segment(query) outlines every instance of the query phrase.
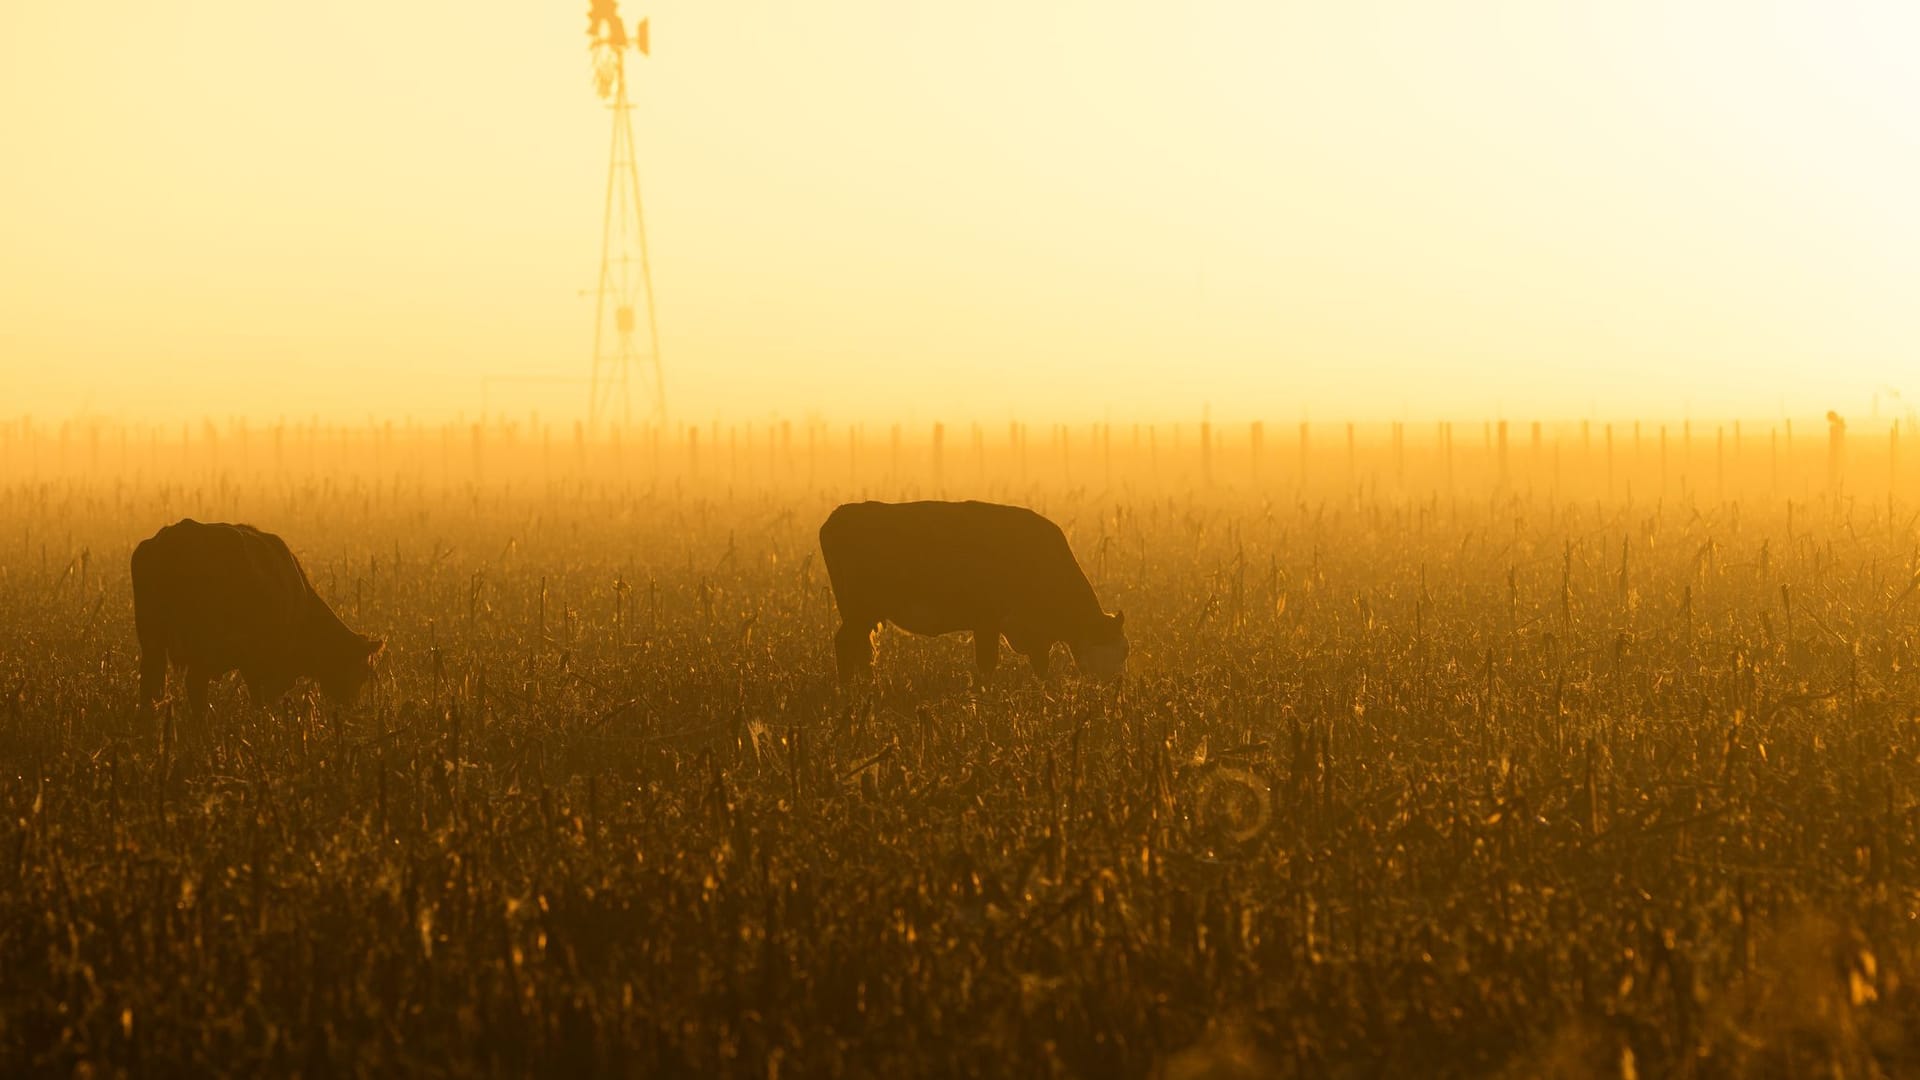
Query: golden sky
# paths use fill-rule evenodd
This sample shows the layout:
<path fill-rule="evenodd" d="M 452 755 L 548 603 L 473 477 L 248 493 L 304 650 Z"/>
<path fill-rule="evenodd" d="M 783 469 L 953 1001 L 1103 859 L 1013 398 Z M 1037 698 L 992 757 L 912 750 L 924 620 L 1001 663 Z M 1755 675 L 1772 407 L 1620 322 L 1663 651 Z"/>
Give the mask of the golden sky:
<path fill-rule="evenodd" d="M 1673 0 L 1149 4 L 996 0 L 958 6 L 883 0 L 660 0 L 622 12 L 652 18 L 654 56 L 634 67 L 641 159 L 670 406 L 678 420 L 781 415 L 914 420 L 1248 417 L 1764 415 L 1864 408 L 1876 390 L 1920 391 L 1920 8 L 1901 2 Z M 0 5 L 0 412 L 144 418 L 446 416 L 492 408 L 570 418 L 584 409 L 584 386 L 482 382 L 487 375 L 585 377 L 589 361 L 609 123 L 588 79 L 585 4 L 191 1 L 118 5 L 12 0 Z"/>

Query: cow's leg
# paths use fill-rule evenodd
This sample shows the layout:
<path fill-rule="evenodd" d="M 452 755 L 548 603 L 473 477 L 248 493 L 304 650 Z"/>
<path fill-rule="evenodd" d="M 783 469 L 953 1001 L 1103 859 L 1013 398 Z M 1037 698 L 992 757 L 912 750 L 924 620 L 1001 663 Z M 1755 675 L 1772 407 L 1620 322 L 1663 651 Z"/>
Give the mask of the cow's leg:
<path fill-rule="evenodd" d="M 211 677 L 205 670 L 189 666 L 184 673 L 184 681 L 190 713 L 197 720 L 206 716 L 208 704 L 208 690 Z"/>
<path fill-rule="evenodd" d="M 135 623 L 136 635 L 141 650 L 140 669 L 140 708 L 150 711 L 164 693 L 167 673 L 168 657 L 164 630 L 152 614 L 144 612 L 136 601 Z"/>
<path fill-rule="evenodd" d="M 1043 680 L 1047 678 L 1049 671 L 1051 646 L 1053 642 L 1041 642 L 1035 644 L 1030 648 L 1025 653 L 1036 677 Z"/>
<path fill-rule="evenodd" d="M 165 693 L 168 657 L 163 643 L 147 641 L 143 639 L 141 645 L 139 706 L 142 711 L 151 712 Z"/>
<path fill-rule="evenodd" d="M 878 621 L 846 618 L 835 635 L 836 660 L 839 677 L 843 684 L 850 684 L 863 677 L 871 678 L 875 653 L 875 637 Z"/>
<path fill-rule="evenodd" d="M 988 627 L 973 630 L 973 638 L 977 669 L 983 675 L 990 675 L 997 666 L 1001 633 L 998 628 Z"/>
<path fill-rule="evenodd" d="M 1007 643 L 1016 653 L 1026 656 L 1036 676 L 1045 679 L 1048 670 L 1051 641 L 1042 634 L 1021 622 L 1015 622 L 1005 630 Z"/>
<path fill-rule="evenodd" d="M 243 670 L 241 674 L 251 702 L 260 706 L 264 714 L 270 714 L 273 708 L 292 691 L 293 680 L 280 675 L 256 670 L 251 672 Z"/>

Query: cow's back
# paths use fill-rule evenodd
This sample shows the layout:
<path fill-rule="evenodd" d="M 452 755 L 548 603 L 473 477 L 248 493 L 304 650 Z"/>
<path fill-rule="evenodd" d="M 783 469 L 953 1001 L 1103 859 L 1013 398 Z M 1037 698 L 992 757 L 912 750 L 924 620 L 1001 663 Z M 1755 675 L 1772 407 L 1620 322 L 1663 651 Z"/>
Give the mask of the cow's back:
<path fill-rule="evenodd" d="M 311 587 L 296 559 L 278 537 L 246 525 L 207 524 L 187 519 L 165 527 L 135 548 L 131 566 L 136 615 L 143 639 L 157 634 L 178 661 L 219 670 L 243 666 L 287 645 L 299 626 L 310 601 Z"/>
<path fill-rule="evenodd" d="M 821 546 L 835 594 L 843 613 L 855 618 L 887 618 L 910 630 L 932 634 L 990 625 L 1014 609 L 1035 604 L 1045 607 L 1092 598 L 1059 528 L 1030 509 L 979 502 L 928 502 L 889 503 L 871 502 L 844 505 L 834 510 L 820 530 Z"/>

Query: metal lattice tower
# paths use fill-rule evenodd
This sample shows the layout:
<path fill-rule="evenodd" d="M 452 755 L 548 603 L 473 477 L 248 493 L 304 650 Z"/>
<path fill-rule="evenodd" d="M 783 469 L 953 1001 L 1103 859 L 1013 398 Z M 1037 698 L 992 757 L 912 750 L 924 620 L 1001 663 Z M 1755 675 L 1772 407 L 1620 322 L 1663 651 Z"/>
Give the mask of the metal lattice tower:
<path fill-rule="evenodd" d="M 597 293 L 589 422 L 595 429 L 606 423 L 630 424 L 634 418 L 630 386 L 637 367 L 643 393 L 651 394 L 651 406 L 643 414 L 658 422 L 665 419 L 665 399 L 630 104 L 624 63 L 629 47 L 640 55 L 650 55 L 647 19 L 638 20 L 630 37 L 617 13 L 615 0 L 589 0 L 589 30 L 596 91 L 609 107 L 612 119 L 611 147 L 605 201 L 602 255 Z"/>

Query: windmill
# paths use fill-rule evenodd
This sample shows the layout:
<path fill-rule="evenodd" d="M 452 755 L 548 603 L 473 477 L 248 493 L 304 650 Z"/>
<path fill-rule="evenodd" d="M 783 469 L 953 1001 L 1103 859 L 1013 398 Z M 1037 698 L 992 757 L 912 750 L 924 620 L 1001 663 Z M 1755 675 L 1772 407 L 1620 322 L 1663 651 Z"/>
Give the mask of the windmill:
<path fill-rule="evenodd" d="M 650 384 L 652 420 L 664 420 L 665 400 L 625 65 L 628 50 L 650 56 L 647 19 L 637 21 L 630 36 L 617 11 L 615 0 L 589 0 L 589 32 L 595 89 L 612 113 L 611 147 L 605 200 L 602 255 L 597 293 L 589 419 L 595 429 L 604 423 L 632 423 L 633 415 L 630 382 L 638 366 L 644 393 Z"/>

